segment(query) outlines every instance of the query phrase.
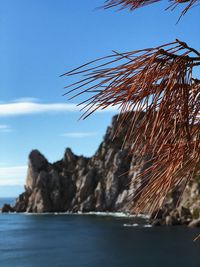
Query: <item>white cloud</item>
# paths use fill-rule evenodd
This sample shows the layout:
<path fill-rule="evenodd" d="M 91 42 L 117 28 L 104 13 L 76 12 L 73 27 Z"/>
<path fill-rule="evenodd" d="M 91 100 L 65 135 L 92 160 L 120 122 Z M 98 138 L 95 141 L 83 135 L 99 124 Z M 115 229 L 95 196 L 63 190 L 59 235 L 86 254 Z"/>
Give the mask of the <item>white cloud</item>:
<path fill-rule="evenodd" d="M 72 104 L 68 103 L 39 103 L 32 101 L 21 101 L 23 102 L 1 103 L 0 106 L 0 117 L 18 116 L 25 115 L 47 113 L 64 112 L 78 112 L 84 106 L 77 106 L 77 104 L 73 103 Z M 99 110 L 96 112 L 117 112 L 117 108 L 115 107 L 109 107 L 109 108 L 103 110 Z"/>
<path fill-rule="evenodd" d="M 72 138 L 76 138 L 89 137 L 95 136 L 98 134 L 95 132 L 72 132 L 68 133 L 60 134 L 62 135 L 60 136 Z"/>
<path fill-rule="evenodd" d="M 0 124 L 0 133 L 7 133 L 12 131 L 11 127 L 8 125 Z"/>
<path fill-rule="evenodd" d="M 0 167 L 0 186 L 11 185 L 24 185 L 25 183 L 25 179 L 27 170 L 27 166 L 13 166 L 11 167 Z"/>
<path fill-rule="evenodd" d="M 39 99 L 38 98 L 30 97 L 21 97 L 23 98 L 18 98 L 13 100 L 12 102 L 16 103 L 23 102 L 39 102 Z"/>

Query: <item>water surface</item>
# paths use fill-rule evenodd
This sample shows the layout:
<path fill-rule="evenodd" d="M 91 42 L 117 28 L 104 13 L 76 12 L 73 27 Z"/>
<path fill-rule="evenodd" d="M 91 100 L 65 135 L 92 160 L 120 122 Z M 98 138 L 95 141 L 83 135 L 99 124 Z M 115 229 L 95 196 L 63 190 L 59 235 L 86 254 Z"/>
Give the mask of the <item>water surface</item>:
<path fill-rule="evenodd" d="M 193 243 L 192 240 L 194 236 L 198 234 L 198 229 L 191 229 L 184 227 L 143 227 L 141 220 L 129 219 L 125 218 L 88 215 L 37 215 L 15 214 L 0 214 L 0 266 L 5 267 L 63 267 L 128 267 L 200 267 L 200 242 Z M 130 225 L 135 223 L 135 227 L 126 227 L 123 225 Z"/>

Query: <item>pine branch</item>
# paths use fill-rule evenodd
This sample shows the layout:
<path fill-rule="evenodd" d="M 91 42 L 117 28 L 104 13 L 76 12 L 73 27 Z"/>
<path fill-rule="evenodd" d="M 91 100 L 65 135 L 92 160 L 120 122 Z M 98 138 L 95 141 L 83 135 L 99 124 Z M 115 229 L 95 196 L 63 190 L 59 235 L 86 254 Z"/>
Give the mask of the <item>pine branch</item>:
<path fill-rule="evenodd" d="M 69 76 L 83 73 L 84 79 L 65 87 L 72 89 L 65 94 L 75 92 L 72 98 L 87 92 L 93 95 L 84 101 L 84 111 L 82 118 L 86 118 L 98 109 L 104 109 L 110 106 L 115 106 L 119 107 L 120 111 L 116 133 L 117 135 L 123 122 L 130 120 L 124 143 L 132 144 L 131 154 L 138 150 L 139 156 L 151 155 L 152 159 L 152 165 L 136 179 L 143 179 L 145 186 L 142 186 L 137 197 L 133 195 L 134 201 L 134 212 L 146 211 L 151 212 L 161 206 L 166 195 L 173 189 L 181 183 L 186 182 L 195 174 L 200 163 L 200 81 L 192 76 L 193 70 L 196 66 L 200 65 L 200 57 L 198 51 L 188 46 L 185 42 L 177 41 L 154 48 L 150 48 L 131 52 L 121 53 L 114 52 L 109 56 L 95 60 L 69 72 L 63 75 Z"/>
<path fill-rule="evenodd" d="M 118 6 L 120 6 L 120 9 L 129 8 L 130 11 L 132 11 L 138 8 L 155 3 L 162 1 L 160 0 L 107 0 L 105 3 L 104 7 L 105 9 L 112 8 Z M 198 1 L 199 0 L 169 0 L 170 4 L 168 8 L 166 8 L 166 10 L 171 9 L 169 10 L 173 10 L 178 6 L 182 4 L 187 4 L 183 10 L 179 19 L 184 15 L 186 14 L 189 9 L 195 5 Z"/>

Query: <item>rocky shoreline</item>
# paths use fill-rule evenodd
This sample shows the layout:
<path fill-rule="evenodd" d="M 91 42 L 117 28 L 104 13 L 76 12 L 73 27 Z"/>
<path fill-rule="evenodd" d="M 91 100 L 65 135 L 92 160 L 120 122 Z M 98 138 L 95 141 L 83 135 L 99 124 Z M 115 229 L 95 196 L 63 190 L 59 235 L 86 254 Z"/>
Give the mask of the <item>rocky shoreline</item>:
<path fill-rule="evenodd" d="M 67 148 L 62 159 L 54 163 L 49 163 L 47 159 L 37 150 L 33 150 L 29 155 L 27 175 L 24 192 L 17 198 L 15 203 L 12 207 L 5 203 L 1 210 L 3 212 L 24 212 L 35 213 L 58 212 L 123 212 L 131 213 L 131 199 L 136 193 L 142 181 L 134 180 L 137 175 L 150 165 L 148 157 L 141 159 L 135 154 L 127 155 L 131 145 L 127 144 L 121 150 L 125 135 L 127 122 L 122 125 L 116 138 L 114 138 L 118 118 L 114 116 L 111 125 L 107 130 L 103 140 L 94 156 L 89 158 L 75 155 L 70 148 Z M 179 225 L 200 226 L 200 183 L 197 179 L 193 179 L 187 187 L 178 208 L 175 206 L 179 194 L 178 190 L 169 195 L 163 208 L 157 211 L 151 216 L 149 220 L 152 225 Z M 142 159 L 142 165 L 138 164 Z"/>

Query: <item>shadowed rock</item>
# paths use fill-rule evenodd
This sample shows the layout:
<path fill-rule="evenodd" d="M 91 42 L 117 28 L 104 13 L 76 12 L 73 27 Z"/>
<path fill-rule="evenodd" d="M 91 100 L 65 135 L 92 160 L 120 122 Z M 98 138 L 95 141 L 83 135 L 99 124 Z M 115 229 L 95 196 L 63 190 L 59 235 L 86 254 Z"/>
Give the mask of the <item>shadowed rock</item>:
<path fill-rule="evenodd" d="M 14 212 L 14 209 L 8 204 L 4 204 L 1 210 L 2 213 L 5 213 Z"/>

